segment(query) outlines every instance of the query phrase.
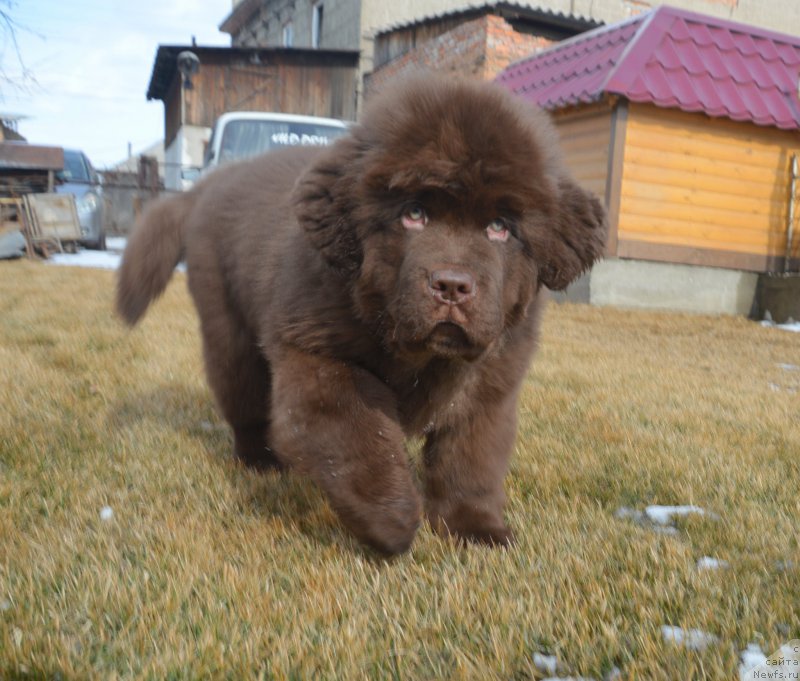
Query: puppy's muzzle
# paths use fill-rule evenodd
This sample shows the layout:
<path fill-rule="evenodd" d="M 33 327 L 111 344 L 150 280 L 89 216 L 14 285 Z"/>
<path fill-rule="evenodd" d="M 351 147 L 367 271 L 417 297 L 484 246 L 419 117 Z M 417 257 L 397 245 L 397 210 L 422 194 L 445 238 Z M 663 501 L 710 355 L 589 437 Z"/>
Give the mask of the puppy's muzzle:
<path fill-rule="evenodd" d="M 429 278 L 429 290 L 437 302 L 448 305 L 460 305 L 475 297 L 476 293 L 476 283 L 473 276 L 467 272 L 447 269 L 433 271 Z"/>

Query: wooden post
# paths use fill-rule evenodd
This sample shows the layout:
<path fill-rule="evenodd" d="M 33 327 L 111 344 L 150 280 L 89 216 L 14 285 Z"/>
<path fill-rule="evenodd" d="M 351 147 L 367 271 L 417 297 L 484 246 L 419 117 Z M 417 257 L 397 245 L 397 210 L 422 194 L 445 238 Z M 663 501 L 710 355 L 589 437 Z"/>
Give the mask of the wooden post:
<path fill-rule="evenodd" d="M 793 153 L 790 166 L 791 179 L 790 186 L 790 197 L 788 217 L 786 249 L 784 263 L 784 273 L 788 273 L 790 269 L 790 264 L 792 259 L 794 238 L 794 231 L 796 215 L 796 208 L 798 184 L 800 177 L 798 166 L 798 153 Z"/>

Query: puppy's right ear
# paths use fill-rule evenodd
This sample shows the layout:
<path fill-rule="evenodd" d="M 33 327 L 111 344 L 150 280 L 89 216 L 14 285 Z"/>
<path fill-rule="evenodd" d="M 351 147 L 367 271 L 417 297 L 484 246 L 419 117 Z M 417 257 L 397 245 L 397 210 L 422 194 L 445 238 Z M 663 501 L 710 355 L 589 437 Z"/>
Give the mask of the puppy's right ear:
<path fill-rule="evenodd" d="M 354 213 L 357 207 L 361 154 L 355 139 L 348 136 L 339 140 L 320 155 L 298 180 L 294 190 L 292 200 L 297 218 L 311 244 L 320 251 L 327 263 L 338 272 L 347 275 L 357 272 L 361 265 L 363 255 L 354 220 Z"/>

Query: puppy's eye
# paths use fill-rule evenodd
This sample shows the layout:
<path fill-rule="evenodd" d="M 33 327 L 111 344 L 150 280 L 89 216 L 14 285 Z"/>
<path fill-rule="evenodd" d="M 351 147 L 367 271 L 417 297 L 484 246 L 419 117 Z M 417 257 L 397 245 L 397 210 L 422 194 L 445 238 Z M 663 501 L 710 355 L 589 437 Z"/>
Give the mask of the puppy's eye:
<path fill-rule="evenodd" d="M 401 220 L 403 227 L 410 230 L 422 230 L 428 222 L 428 217 L 423 207 L 418 204 L 412 204 L 405 209 L 402 215 Z"/>
<path fill-rule="evenodd" d="M 491 241 L 506 242 L 508 239 L 511 233 L 509 225 L 504 219 L 498 218 L 489 223 L 486 229 L 488 237 Z"/>

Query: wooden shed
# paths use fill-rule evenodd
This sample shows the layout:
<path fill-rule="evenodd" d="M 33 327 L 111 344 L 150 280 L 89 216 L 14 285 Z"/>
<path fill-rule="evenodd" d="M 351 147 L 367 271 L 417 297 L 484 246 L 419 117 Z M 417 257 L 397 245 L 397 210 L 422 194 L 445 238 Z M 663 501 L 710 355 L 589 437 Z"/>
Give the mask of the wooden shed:
<path fill-rule="evenodd" d="M 791 205 L 797 199 L 793 184 L 793 160 L 800 151 L 798 83 L 800 76 L 800 38 L 663 6 L 624 22 L 590 31 L 511 65 L 497 80 L 514 92 L 553 113 L 568 163 L 577 178 L 607 201 L 611 223 L 608 256 L 756 272 L 772 271 L 800 265 L 800 231 L 794 225 L 794 243 L 789 243 Z"/>
<path fill-rule="evenodd" d="M 177 64 L 178 54 L 189 51 L 198 57 L 198 70 L 191 77 L 190 87 L 184 88 L 183 116 L 186 123 L 210 127 L 219 115 L 231 110 L 272 111 L 348 119 L 354 119 L 356 99 L 355 88 L 358 53 L 353 51 L 274 48 L 239 48 L 161 45 L 158 49 L 147 94 L 148 99 L 159 99 L 165 103 L 165 143 L 169 145 L 181 124 L 181 79 Z"/>
<path fill-rule="evenodd" d="M 355 119 L 358 52 L 342 50 L 300 49 L 266 47 L 262 48 L 241 48 L 159 45 L 147 93 L 149 100 L 161 100 L 164 104 L 165 157 L 166 163 L 165 176 L 166 186 L 172 189 L 180 187 L 180 168 L 200 165 L 211 129 L 217 117 L 228 111 L 270 111 L 338 118 L 349 120 Z M 178 63 L 181 54 L 191 56 L 195 61 L 195 66 L 188 78 L 182 76 Z"/>

